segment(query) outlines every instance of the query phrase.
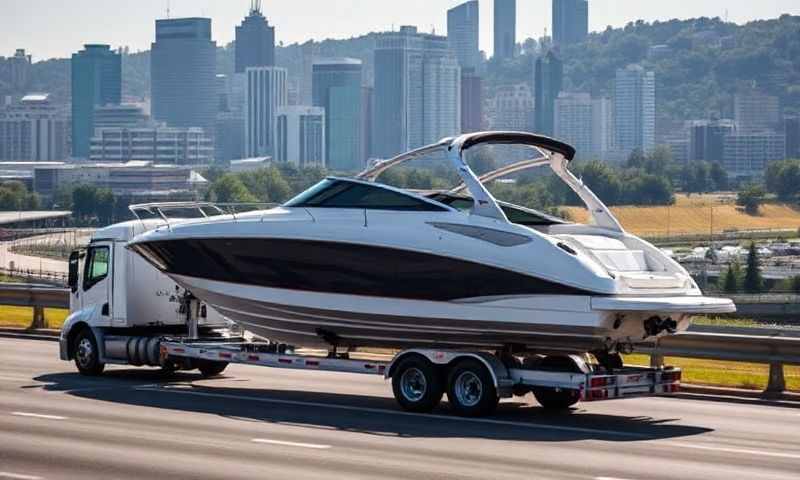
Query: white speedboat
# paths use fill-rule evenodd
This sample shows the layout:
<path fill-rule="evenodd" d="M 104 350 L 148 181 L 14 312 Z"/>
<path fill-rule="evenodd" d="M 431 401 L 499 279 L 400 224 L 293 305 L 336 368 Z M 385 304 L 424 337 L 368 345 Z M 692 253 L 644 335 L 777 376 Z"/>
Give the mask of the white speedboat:
<path fill-rule="evenodd" d="M 527 133 L 487 132 L 454 137 L 381 163 L 355 178 L 328 178 L 278 208 L 176 223 L 142 234 L 128 246 L 222 314 L 256 334 L 280 342 L 309 347 L 378 347 L 401 348 L 413 346 L 583 352 L 626 351 L 640 343 L 685 329 L 693 315 L 735 312 L 731 300 L 705 297 L 685 269 L 649 243 L 626 232 L 605 205 L 566 168 L 575 153 L 573 148 L 556 140 Z M 589 225 L 569 223 L 537 211 L 497 201 L 483 183 L 533 166 L 548 167 L 585 202 L 591 218 Z M 375 179 L 390 167 L 436 152 L 444 152 L 464 183 L 454 191 L 418 193 L 375 183 Z M 467 152 L 481 145 L 514 145 L 530 150 L 532 158 L 478 179 L 464 159 Z"/>

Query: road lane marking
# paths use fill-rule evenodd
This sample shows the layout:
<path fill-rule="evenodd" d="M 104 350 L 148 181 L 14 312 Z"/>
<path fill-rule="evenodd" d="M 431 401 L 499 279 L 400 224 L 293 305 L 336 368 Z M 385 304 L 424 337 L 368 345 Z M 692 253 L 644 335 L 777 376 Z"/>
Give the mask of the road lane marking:
<path fill-rule="evenodd" d="M 543 429 L 577 433 L 599 434 L 638 439 L 653 439 L 648 435 L 610 430 L 563 426 L 537 423 L 519 422 L 482 418 L 468 418 L 437 414 L 424 414 L 394 410 L 366 407 L 358 407 L 343 405 L 303 401 L 275 399 L 268 398 L 204 392 L 186 391 L 180 389 L 160 387 L 161 388 L 136 388 L 136 390 L 161 392 L 200 396 L 215 398 L 252 401 L 266 403 L 317 408 L 323 408 L 346 411 L 375 413 L 382 415 L 392 415 L 424 418 L 429 419 L 433 418 L 447 421 L 475 423 L 536 429 Z"/>
<path fill-rule="evenodd" d="M 0 478 L 18 480 L 43 480 L 43 478 L 38 476 L 19 474 L 7 472 L 0 472 Z"/>
<path fill-rule="evenodd" d="M 284 446 L 296 447 L 312 449 L 329 449 L 332 447 L 329 445 L 303 443 L 283 441 L 267 439 L 256 438 L 251 441 L 255 443 L 266 444 Z"/>
<path fill-rule="evenodd" d="M 40 414 L 25 412 L 11 412 L 11 415 L 23 417 L 43 419 L 52 420 L 66 420 L 69 418 L 67 417 L 52 415 Z"/>
<path fill-rule="evenodd" d="M 669 445 L 682 448 L 699 449 L 704 450 L 747 455 L 762 456 L 780 458 L 794 459 L 795 460 L 800 459 L 800 454 L 785 453 L 781 452 L 776 452 L 728 447 L 721 447 L 695 444 L 691 443 L 671 442 L 665 442 Z"/>
<path fill-rule="evenodd" d="M 625 479 L 617 477 L 612 477 L 603 476 L 599 477 L 595 477 L 594 480 L 631 480 L 629 479 Z"/>

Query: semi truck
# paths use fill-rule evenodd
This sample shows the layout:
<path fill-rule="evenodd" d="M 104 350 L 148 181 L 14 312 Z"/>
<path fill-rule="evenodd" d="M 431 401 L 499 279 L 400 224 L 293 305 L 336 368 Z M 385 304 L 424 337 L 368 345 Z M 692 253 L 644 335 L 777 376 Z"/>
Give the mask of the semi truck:
<path fill-rule="evenodd" d="M 224 214 L 224 208 L 208 203 L 191 202 L 135 205 L 131 207 L 136 219 L 97 230 L 86 247 L 71 253 L 69 260 L 70 313 L 60 333 L 60 359 L 74 362 L 80 374 L 99 377 L 107 364 L 159 368 L 168 373 L 178 370 L 197 370 L 204 378 L 221 375 L 229 364 L 243 364 L 285 369 L 314 370 L 380 375 L 391 382 L 393 393 L 400 406 L 408 411 L 429 412 L 443 399 L 447 374 L 453 365 L 470 366 L 469 383 L 447 392 L 448 402 L 456 414 L 467 416 L 490 415 L 501 399 L 533 393 L 539 403 L 547 409 L 565 409 L 580 401 L 595 401 L 635 396 L 672 394 L 680 389 L 681 370 L 673 367 L 625 366 L 620 355 L 599 359 L 590 354 L 547 353 L 523 360 L 508 352 L 461 350 L 421 346 L 400 351 L 379 360 L 373 355 L 359 357 L 359 352 L 341 351 L 309 351 L 253 337 L 174 282 L 126 246 L 135 237 L 151 229 L 198 217 Z M 416 370 L 434 371 L 441 382 L 431 385 L 420 380 L 424 376 L 412 374 Z"/>

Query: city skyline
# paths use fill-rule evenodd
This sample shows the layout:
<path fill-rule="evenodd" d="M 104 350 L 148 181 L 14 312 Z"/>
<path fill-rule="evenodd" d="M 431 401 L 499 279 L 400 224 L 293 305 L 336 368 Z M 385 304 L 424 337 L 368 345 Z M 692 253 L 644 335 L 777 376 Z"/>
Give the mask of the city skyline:
<path fill-rule="evenodd" d="M 132 51 L 147 50 L 153 37 L 153 19 L 167 17 L 166 1 L 150 0 L 134 3 L 120 2 L 112 9 L 102 8 L 110 3 L 97 0 L 72 0 L 68 5 L 40 0 L 10 0 L 0 21 L 5 40 L 0 41 L 0 50 L 13 52 L 16 48 L 26 48 L 36 61 L 51 58 L 67 58 L 86 43 L 105 43 L 115 47 L 129 47 Z M 279 26 L 276 42 L 287 44 L 329 38 L 347 38 L 373 32 L 399 29 L 400 25 L 418 25 L 421 32 L 446 33 L 447 10 L 464 2 L 457 0 L 408 0 L 404 2 L 354 0 L 281 2 L 273 0 L 264 2 L 263 11 L 270 24 Z M 774 0 L 736 5 L 722 0 L 705 0 L 689 3 L 661 5 L 633 0 L 592 0 L 589 31 L 603 30 L 608 24 L 617 27 L 639 19 L 647 21 L 710 16 L 728 17 L 731 22 L 742 23 L 756 19 L 777 17 L 783 13 L 800 14 L 800 5 L 791 0 Z M 235 27 L 248 12 L 249 0 L 238 0 L 222 3 L 211 0 L 171 0 L 171 18 L 202 16 L 211 17 L 215 25 L 212 37 L 221 46 L 233 41 Z M 536 0 L 518 3 L 517 41 L 551 32 L 551 0 Z M 491 55 L 493 51 L 493 1 L 483 0 L 481 4 L 481 49 Z M 27 20 L 36 17 L 40 28 L 31 29 Z M 338 14 L 349 21 L 331 22 Z M 68 28 L 74 22 L 80 22 L 81 29 Z M 41 36 L 40 31 L 52 32 L 51 36 Z M 47 10 L 46 16 L 36 13 Z"/>

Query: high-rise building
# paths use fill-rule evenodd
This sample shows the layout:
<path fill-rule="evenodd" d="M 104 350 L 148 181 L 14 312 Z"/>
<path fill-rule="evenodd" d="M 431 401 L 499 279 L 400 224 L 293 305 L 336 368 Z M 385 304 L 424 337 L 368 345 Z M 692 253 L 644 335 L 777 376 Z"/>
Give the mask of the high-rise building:
<path fill-rule="evenodd" d="M 325 151 L 325 111 L 322 107 L 300 106 L 285 106 L 278 109 L 276 124 L 276 150 L 275 159 L 282 162 L 288 162 L 300 167 L 326 166 Z"/>
<path fill-rule="evenodd" d="M 328 168 L 335 171 L 355 171 L 362 168 L 366 159 L 363 156 L 363 127 L 362 84 L 363 66 L 360 60 L 348 58 L 334 58 L 315 61 L 313 67 L 313 87 L 312 102 L 314 106 L 323 108 L 326 117 L 325 126 L 325 156 Z"/>
<path fill-rule="evenodd" d="M 362 114 L 361 118 L 362 126 L 362 151 L 361 158 L 368 160 L 372 157 L 373 147 L 373 140 L 374 106 L 375 102 L 374 87 L 368 86 L 362 86 Z"/>
<path fill-rule="evenodd" d="M 215 126 L 218 103 L 216 85 L 216 43 L 211 40 L 211 18 L 181 18 L 181 19 L 156 20 L 156 40 L 151 49 L 151 79 L 152 115 L 155 120 L 164 122 L 173 127 L 201 127 L 211 134 Z"/>
<path fill-rule="evenodd" d="M 785 159 L 786 147 L 786 137 L 782 134 L 766 131 L 760 132 L 738 132 L 724 137 L 724 159 L 723 166 L 730 177 L 753 177 L 762 176 L 769 163 Z"/>
<path fill-rule="evenodd" d="M 219 101 L 219 109 L 216 120 L 215 162 L 224 163 L 244 158 L 246 87 L 247 77 L 245 73 L 233 73 L 233 74 L 217 76 L 217 93 Z"/>
<path fill-rule="evenodd" d="M 479 18 L 479 0 L 471 0 L 449 10 L 447 21 L 447 36 L 450 48 L 455 54 L 462 69 L 478 69 L 481 59 L 479 43 L 480 39 L 479 34 L 480 29 Z"/>
<path fill-rule="evenodd" d="M 298 98 L 299 105 L 313 105 L 313 70 L 314 60 L 318 53 L 318 47 L 311 39 L 304 44 L 300 46 L 301 50 L 302 71 L 299 79 Z"/>
<path fill-rule="evenodd" d="M 565 46 L 583 42 L 586 38 L 588 34 L 588 26 L 589 6 L 587 0 L 552 0 L 552 23 L 553 41 L 556 46 Z"/>
<path fill-rule="evenodd" d="M 278 109 L 288 104 L 288 72 L 285 68 L 271 67 L 251 67 L 246 70 L 247 80 L 245 119 L 245 144 L 244 153 L 248 157 L 274 156 L 275 140 L 275 121 Z"/>
<path fill-rule="evenodd" d="M 446 37 L 418 33 L 416 27 L 402 26 L 399 32 L 384 33 L 378 38 L 375 54 L 375 105 L 374 154 L 383 158 L 388 158 L 410 149 L 460 132 L 460 69 L 456 58 L 449 49 Z"/>
<path fill-rule="evenodd" d="M 494 57 L 502 59 L 513 58 L 515 54 L 516 44 L 516 4 L 517 0 L 494 0 Z"/>
<path fill-rule="evenodd" d="M 108 45 L 85 45 L 84 50 L 72 55 L 71 68 L 72 112 L 72 156 L 82 158 L 88 158 L 89 154 L 90 140 L 94 132 L 94 113 L 97 106 L 121 103 L 121 55 L 112 52 Z"/>
<path fill-rule="evenodd" d="M 261 11 L 261 0 L 252 0 L 249 14 L 236 29 L 235 52 L 235 73 L 244 73 L 250 67 L 275 66 L 275 28 L 269 24 Z"/>
<path fill-rule="evenodd" d="M 514 85 L 501 85 L 496 89 L 495 96 L 491 103 L 490 124 L 492 130 L 513 131 L 525 132 L 534 130 L 534 97 L 527 83 L 522 83 Z"/>
<path fill-rule="evenodd" d="M 461 132 L 466 133 L 475 132 L 483 130 L 483 82 L 481 77 L 476 74 L 474 70 L 470 69 L 462 69 L 461 80 Z"/>
<path fill-rule="evenodd" d="M 625 156 L 634 150 L 649 151 L 655 147 L 655 74 L 638 65 L 632 65 L 616 71 L 614 108 L 615 136 L 615 148 Z"/>
<path fill-rule="evenodd" d="M 769 95 L 755 89 L 739 90 L 734 97 L 734 114 L 737 127 L 741 132 L 755 132 L 765 130 L 774 130 L 778 128 L 780 123 L 780 105 L 778 97 Z"/>
<path fill-rule="evenodd" d="M 69 155 L 68 148 L 68 115 L 63 107 L 51 103 L 48 94 L 31 94 L 24 97 L 17 103 L 0 110 L 0 161 L 57 161 L 65 159 Z"/>
<path fill-rule="evenodd" d="M 604 98 L 594 99 L 587 93 L 561 93 L 555 103 L 555 137 L 570 144 L 577 149 L 577 158 L 602 159 L 605 153 L 610 149 L 611 137 L 611 108 L 610 101 Z"/>
<path fill-rule="evenodd" d="M 786 158 L 793 159 L 800 159 L 800 117 L 796 116 L 787 116 L 784 120 L 784 131 L 786 139 Z"/>
<path fill-rule="evenodd" d="M 32 57 L 26 54 L 25 49 L 17 49 L 14 56 L 9 58 L 7 61 L 8 76 L 7 74 L 8 85 L 13 92 L 22 92 L 26 90 L 30 84 L 30 75 L 32 64 Z"/>
<path fill-rule="evenodd" d="M 167 127 L 162 124 L 134 128 L 118 127 L 97 128 L 91 142 L 90 160 L 94 162 L 117 162 L 146 161 L 158 164 L 187 165 L 205 165 L 212 161 L 214 153 L 213 141 L 202 128 L 181 128 Z"/>
<path fill-rule="evenodd" d="M 546 54 L 537 59 L 535 66 L 534 78 L 535 94 L 536 120 L 535 124 L 537 133 L 548 135 L 553 135 L 554 131 L 554 116 L 555 102 L 563 88 L 563 63 L 552 50 Z"/>
<path fill-rule="evenodd" d="M 695 121 L 690 124 L 688 161 L 696 161 L 717 162 L 722 163 L 724 160 L 724 151 L 725 137 L 734 134 L 736 130 L 735 123 L 731 120 L 714 120 L 710 121 Z"/>

